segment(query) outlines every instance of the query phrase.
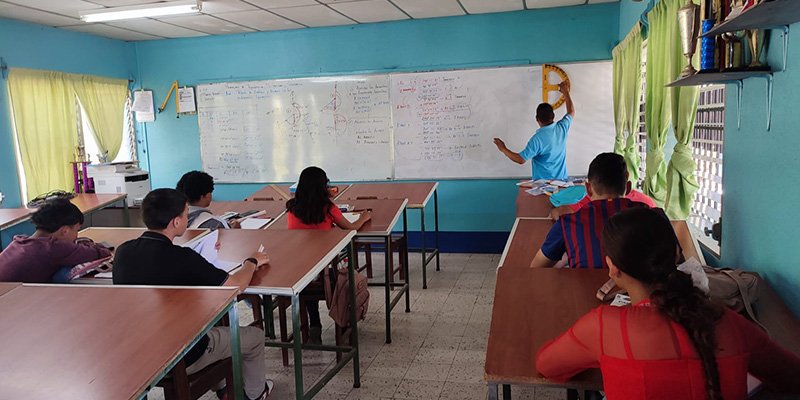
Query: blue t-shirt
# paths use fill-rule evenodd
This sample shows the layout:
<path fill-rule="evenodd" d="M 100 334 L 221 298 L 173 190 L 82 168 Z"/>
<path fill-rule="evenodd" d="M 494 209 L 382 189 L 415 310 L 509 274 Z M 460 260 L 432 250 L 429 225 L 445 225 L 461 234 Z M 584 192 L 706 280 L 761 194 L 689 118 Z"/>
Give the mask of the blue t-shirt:
<path fill-rule="evenodd" d="M 566 145 L 567 135 L 571 125 L 572 119 L 571 115 L 567 114 L 562 119 L 555 123 L 539 128 L 528 142 L 525 148 L 519 154 L 525 160 L 532 160 L 532 180 L 545 179 L 555 179 L 564 180 L 568 177 L 565 164 L 566 154 Z"/>

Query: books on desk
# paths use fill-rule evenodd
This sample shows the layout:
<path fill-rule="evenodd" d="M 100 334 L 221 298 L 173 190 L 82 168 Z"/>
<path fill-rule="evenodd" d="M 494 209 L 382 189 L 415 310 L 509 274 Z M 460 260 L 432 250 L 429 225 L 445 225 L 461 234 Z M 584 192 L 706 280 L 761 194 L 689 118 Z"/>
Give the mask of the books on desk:
<path fill-rule="evenodd" d="M 260 229 L 271 222 L 274 219 L 270 218 L 247 218 L 240 221 L 240 229 Z"/>

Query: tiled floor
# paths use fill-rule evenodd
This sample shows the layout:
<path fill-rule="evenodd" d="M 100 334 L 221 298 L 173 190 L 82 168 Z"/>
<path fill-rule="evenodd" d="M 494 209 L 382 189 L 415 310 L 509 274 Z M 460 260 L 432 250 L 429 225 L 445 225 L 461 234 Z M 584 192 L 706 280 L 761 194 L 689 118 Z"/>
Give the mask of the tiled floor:
<path fill-rule="evenodd" d="M 500 255 L 468 254 L 442 254 L 441 259 L 441 271 L 436 272 L 433 263 L 428 267 L 428 289 L 422 291 L 420 254 L 410 254 L 411 280 L 411 313 L 405 313 L 402 300 L 394 309 L 392 315 L 392 344 L 384 344 L 385 322 L 383 288 L 371 288 L 369 316 L 359 324 L 361 388 L 353 388 L 352 365 L 347 365 L 314 399 L 452 399 L 465 400 L 486 398 L 486 384 L 482 378 L 495 284 L 495 269 Z M 279 350 L 268 347 L 267 354 L 268 376 L 275 381 L 276 387 L 270 399 L 294 399 L 294 366 L 283 367 Z M 304 382 L 307 390 L 334 361 L 334 354 L 308 351 L 304 355 Z M 566 398 L 564 390 L 521 388 L 513 387 L 513 398 L 545 400 Z M 333 343 L 332 320 L 323 317 L 325 343 Z M 148 395 L 148 400 L 161 400 L 163 394 L 156 388 Z M 375 259 L 376 265 L 383 266 L 382 258 L 379 254 Z M 382 271 L 375 271 L 375 280 L 382 280 Z M 209 394 L 203 400 L 216 400 L 215 395 Z M 242 313 L 246 318 L 250 311 L 243 309 Z"/>

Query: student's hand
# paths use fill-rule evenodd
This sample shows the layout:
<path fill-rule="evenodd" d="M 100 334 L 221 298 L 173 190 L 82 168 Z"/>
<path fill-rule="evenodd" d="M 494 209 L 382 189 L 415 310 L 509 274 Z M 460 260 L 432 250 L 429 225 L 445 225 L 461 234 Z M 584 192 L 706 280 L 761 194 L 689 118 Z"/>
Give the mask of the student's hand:
<path fill-rule="evenodd" d="M 240 220 L 236 219 L 232 220 L 231 219 L 228 223 L 229 227 L 233 229 L 237 229 L 241 228 L 241 224 Z"/>
<path fill-rule="evenodd" d="M 221 242 L 219 241 L 218 240 L 215 244 L 215 250 L 219 251 L 221 247 Z"/>
<path fill-rule="evenodd" d="M 504 141 L 499 138 L 494 138 L 493 141 L 497 148 L 502 151 L 503 150 L 507 149 L 506 145 L 505 145 Z"/>
<path fill-rule="evenodd" d="M 564 81 L 558 84 L 560 92 L 566 94 L 570 91 L 570 82 L 568 81 Z"/>
<path fill-rule="evenodd" d="M 359 220 L 365 223 L 371 220 L 371 211 L 365 211 L 361 213 Z"/>
<path fill-rule="evenodd" d="M 260 269 L 260 267 L 269 263 L 269 258 L 267 254 L 263 252 L 255 252 L 251 257 L 257 260 L 256 270 Z"/>
<path fill-rule="evenodd" d="M 560 217 L 561 216 L 574 213 L 574 212 L 570 206 L 561 206 L 551 209 L 551 210 L 549 214 L 551 219 L 555 221 L 557 221 Z"/>

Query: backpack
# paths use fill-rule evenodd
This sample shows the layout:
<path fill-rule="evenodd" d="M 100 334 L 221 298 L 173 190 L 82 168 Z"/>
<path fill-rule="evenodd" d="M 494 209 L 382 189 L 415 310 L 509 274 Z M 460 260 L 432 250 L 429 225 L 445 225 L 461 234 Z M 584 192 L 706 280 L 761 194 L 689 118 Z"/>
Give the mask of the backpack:
<path fill-rule="evenodd" d="M 350 322 L 349 313 L 351 304 L 349 304 L 349 291 L 348 268 L 339 268 L 337 276 L 335 280 L 335 288 L 329 304 L 329 316 L 335 321 L 336 325 L 343 328 L 348 327 Z M 360 273 L 354 272 L 355 290 L 355 303 L 356 317 L 357 321 L 361 321 L 365 319 L 368 311 L 369 301 L 368 278 Z"/>
<path fill-rule="evenodd" d="M 740 269 L 717 268 L 702 266 L 708 278 L 709 290 L 709 297 L 719 300 L 733 310 L 745 315 L 765 331 L 768 331 L 758 320 L 751 306 L 758 300 L 759 294 L 759 286 L 761 278 L 757 273 L 745 271 Z"/>

